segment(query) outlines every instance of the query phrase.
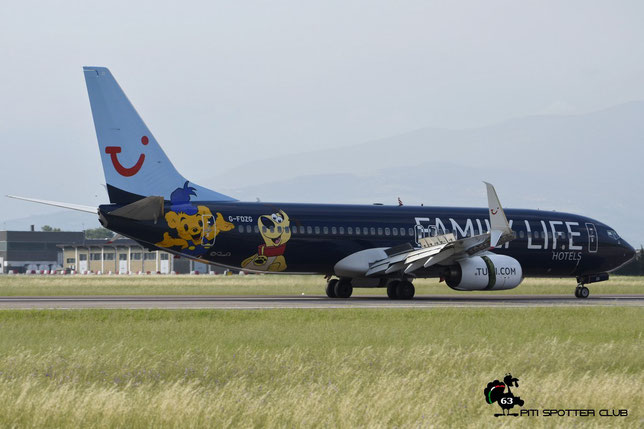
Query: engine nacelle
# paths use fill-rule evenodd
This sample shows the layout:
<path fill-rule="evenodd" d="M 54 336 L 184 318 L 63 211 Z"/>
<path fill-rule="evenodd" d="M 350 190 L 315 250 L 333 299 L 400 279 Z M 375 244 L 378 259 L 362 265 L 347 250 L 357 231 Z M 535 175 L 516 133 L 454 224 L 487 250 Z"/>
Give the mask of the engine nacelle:
<path fill-rule="evenodd" d="M 523 281 L 522 269 L 519 262 L 515 259 L 508 256 L 492 254 L 491 255 L 477 256 L 457 261 L 455 265 L 449 267 L 449 273 L 445 278 L 447 285 L 454 290 L 466 291 L 479 290 L 502 290 L 516 288 Z"/>

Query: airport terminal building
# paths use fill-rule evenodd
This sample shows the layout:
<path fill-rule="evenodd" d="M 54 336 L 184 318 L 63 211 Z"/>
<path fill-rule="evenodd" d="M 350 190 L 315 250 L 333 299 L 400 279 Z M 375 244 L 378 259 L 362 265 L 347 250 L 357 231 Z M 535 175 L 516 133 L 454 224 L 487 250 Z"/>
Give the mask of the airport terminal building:
<path fill-rule="evenodd" d="M 53 270 L 58 269 L 63 265 L 59 255 L 58 243 L 81 241 L 85 238 L 83 232 L 45 232 L 33 231 L 0 231 L 0 260 L 1 274 L 10 272 L 23 273 L 29 270 Z"/>
<path fill-rule="evenodd" d="M 86 272 L 101 273 L 116 273 L 121 274 L 146 272 L 168 274 L 175 270 L 175 260 L 171 254 L 161 251 L 149 251 L 133 240 L 127 239 L 110 240 L 100 239 L 87 239 L 79 241 L 57 244 L 61 252 L 62 265 L 64 269 L 82 273 Z"/>
<path fill-rule="evenodd" d="M 79 241 L 58 244 L 61 265 L 63 269 L 79 273 L 126 274 L 149 273 L 169 274 L 173 273 L 180 274 L 187 274 L 196 272 L 203 273 L 224 273 L 223 268 L 205 264 L 185 258 L 181 258 L 161 250 L 150 251 L 134 240 L 123 238 L 115 240 L 95 239 L 86 239 Z"/>
<path fill-rule="evenodd" d="M 204 264 L 184 258 L 179 258 L 165 251 L 150 251 L 132 239 L 86 239 L 84 232 L 49 232 L 50 231 L 0 231 L 0 274 L 21 273 L 64 270 L 68 272 L 87 273 L 119 274 L 138 273 L 185 274 L 193 272 L 206 273 L 213 271 L 219 273 L 225 270 L 221 268 Z"/>

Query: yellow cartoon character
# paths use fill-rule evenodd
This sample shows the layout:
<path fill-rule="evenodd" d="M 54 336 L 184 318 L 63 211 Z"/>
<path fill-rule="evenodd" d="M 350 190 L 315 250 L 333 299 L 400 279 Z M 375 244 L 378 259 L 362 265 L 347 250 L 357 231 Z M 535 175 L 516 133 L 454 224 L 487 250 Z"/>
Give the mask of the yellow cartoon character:
<path fill-rule="evenodd" d="M 260 271 L 284 271 L 287 267 L 285 259 L 283 255 L 286 243 L 291 238 L 290 223 L 289 218 L 285 212 L 281 210 L 279 212 L 268 215 L 261 215 L 258 220 L 258 225 L 264 244 L 259 245 L 257 253 L 244 260 L 241 264 L 241 267 Z"/>
<path fill-rule="evenodd" d="M 214 244 L 215 238 L 221 231 L 228 231 L 234 228 L 233 224 L 225 221 L 221 213 L 217 213 L 215 218 L 207 206 L 195 206 L 190 203 L 190 195 L 194 195 L 194 188 L 188 186 L 188 181 L 183 188 L 179 188 L 171 194 L 171 209 L 164 215 L 168 226 L 174 233 L 165 232 L 162 241 L 156 243 L 157 246 L 166 248 L 179 247 L 182 252 L 197 256 L 201 256 Z"/>

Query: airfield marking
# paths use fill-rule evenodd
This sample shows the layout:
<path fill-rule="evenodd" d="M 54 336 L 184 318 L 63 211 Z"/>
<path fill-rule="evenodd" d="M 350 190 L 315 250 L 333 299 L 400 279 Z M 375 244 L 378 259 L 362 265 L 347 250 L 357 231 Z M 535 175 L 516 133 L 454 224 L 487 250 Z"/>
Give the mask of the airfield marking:
<path fill-rule="evenodd" d="M 644 307 L 644 295 L 630 294 L 621 295 L 595 295 L 583 300 L 567 295 L 507 295 L 493 296 L 485 295 L 469 296 L 437 295 L 421 295 L 409 301 L 394 301 L 378 296 L 357 296 L 347 299 L 332 299 L 322 296 L 275 296 L 231 295 L 165 296 L 111 296 L 107 295 L 95 296 L 17 296 L 0 298 L 0 309 L 63 309 L 108 308 L 141 309 L 148 308 L 185 309 L 267 309 L 290 308 L 332 309 L 343 308 L 425 308 L 448 307 L 493 307 L 602 306 L 627 306 Z"/>

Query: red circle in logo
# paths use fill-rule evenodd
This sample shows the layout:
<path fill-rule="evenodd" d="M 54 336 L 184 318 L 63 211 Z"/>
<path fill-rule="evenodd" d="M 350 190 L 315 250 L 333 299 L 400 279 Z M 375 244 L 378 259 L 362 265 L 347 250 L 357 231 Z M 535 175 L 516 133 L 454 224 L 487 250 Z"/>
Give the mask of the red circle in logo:
<path fill-rule="evenodd" d="M 149 142 L 149 140 L 147 136 L 143 136 L 141 139 L 141 141 L 143 145 L 147 145 Z"/>

